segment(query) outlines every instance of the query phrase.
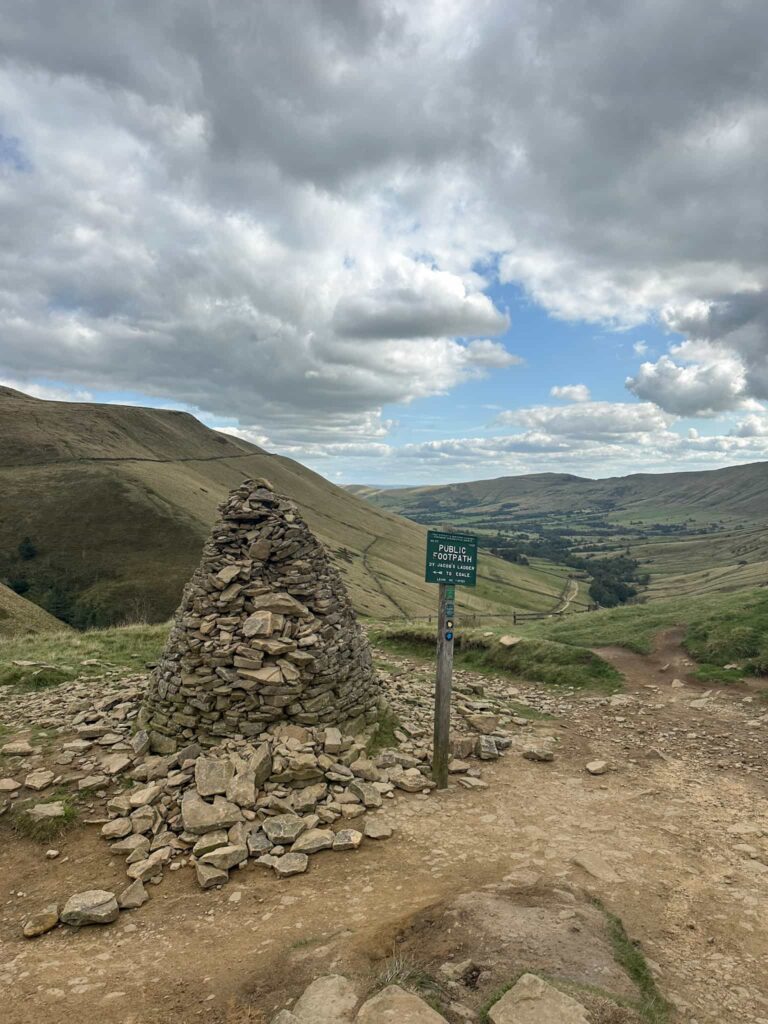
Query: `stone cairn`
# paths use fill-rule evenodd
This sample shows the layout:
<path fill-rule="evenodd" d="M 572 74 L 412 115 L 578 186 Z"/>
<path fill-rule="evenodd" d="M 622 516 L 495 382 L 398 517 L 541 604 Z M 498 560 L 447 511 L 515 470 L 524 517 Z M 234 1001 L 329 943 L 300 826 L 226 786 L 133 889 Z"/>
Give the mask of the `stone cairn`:
<path fill-rule="evenodd" d="M 141 723 L 149 731 L 153 751 L 166 754 L 193 740 L 210 747 L 225 737 L 256 737 L 272 723 L 285 720 L 304 726 L 326 725 L 345 726 L 352 733 L 376 719 L 378 690 L 367 640 L 355 617 L 340 575 L 291 502 L 276 494 L 267 480 L 246 481 L 219 507 L 220 517 L 205 548 L 200 565 L 185 590 L 164 654 L 153 676 Z"/>

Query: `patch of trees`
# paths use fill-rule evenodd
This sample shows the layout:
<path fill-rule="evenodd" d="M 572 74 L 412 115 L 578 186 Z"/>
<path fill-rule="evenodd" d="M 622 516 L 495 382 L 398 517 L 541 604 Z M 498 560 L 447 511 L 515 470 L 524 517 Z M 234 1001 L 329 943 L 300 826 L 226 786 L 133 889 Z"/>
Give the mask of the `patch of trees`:
<path fill-rule="evenodd" d="M 640 563 L 627 552 L 609 558 L 583 557 L 575 553 L 570 539 L 552 530 L 543 529 L 539 536 L 527 540 L 506 538 L 499 534 L 495 537 L 479 537 L 479 546 L 488 549 L 493 554 L 515 564 L 529 564 L 529 558 L 534 557 L 565 565 L 588 574 L 593 579 L 588 590 L 592 600 L 604 607 L 612 607 L 625 603 L 637 595 L 637 585 L 647 585 L 649 578 L 648 573 L 640 572 Z"/>

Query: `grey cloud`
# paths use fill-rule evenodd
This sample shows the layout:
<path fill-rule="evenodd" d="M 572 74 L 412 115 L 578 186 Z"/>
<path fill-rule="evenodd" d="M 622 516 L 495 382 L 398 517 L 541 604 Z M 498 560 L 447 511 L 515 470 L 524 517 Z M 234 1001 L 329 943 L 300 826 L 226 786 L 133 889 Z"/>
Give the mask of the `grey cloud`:
<path fill-rule="evenodd" d="M 450 389 L 460 381 L 514 361 L 504 347 L 486 339 L 507 326 L 474 268 L 494 265 L 559 316 L 634 324 L 668 306 L 684 311 L 697 299 L 708 312 L 669 314 L 668 324 L 743 367 L 744 388 L 730 392 L 715 364 L 681 352 L 633 377 L 634 392 L 671 410 L 712 411 L 768 395 L 764 170 L 768 149 L 768 6 L 758 0 L 718 4 L 581 0 L 472 2 L 407 4 L 401 0 L 302 0 L 281 4 L 136 3 L 28 0 L 1 14 L 0 133 L 16 139 L 26 162 L 0 164 L 0 370 L 20 380 L 44 376 L 87 388 L 130 388 L 196 405 L 289 441 L 317 429 L 342 437 L 376 436 L 380 407 Z"/>

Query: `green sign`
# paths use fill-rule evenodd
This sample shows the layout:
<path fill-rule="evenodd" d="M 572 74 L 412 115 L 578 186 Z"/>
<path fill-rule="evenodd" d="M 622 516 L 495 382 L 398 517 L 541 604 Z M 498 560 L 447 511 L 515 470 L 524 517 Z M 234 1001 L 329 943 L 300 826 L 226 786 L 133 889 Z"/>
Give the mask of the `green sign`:
<path fill-rule="evenodd" d="M 434 531 L 430 530 L 427 536 L 427 547 L 425 581 L 434 583 L 457 584 L 472 587 L 476 585 L 477 555 L 477 536 L 458 533 Z"/>

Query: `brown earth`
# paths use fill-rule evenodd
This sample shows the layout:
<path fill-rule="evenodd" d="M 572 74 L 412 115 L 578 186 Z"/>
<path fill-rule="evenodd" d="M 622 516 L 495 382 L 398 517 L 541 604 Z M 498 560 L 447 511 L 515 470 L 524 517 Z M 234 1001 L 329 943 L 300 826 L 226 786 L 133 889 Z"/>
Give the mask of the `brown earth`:
<path fill-rule="evenodd" d="M 531 763 L 513 752 L 482 768 L 489 789 L 471 793 L 453 784 L 446 793 L 400 799 L 385 812 L 396 829 L 394 837 L 348 854 L 318 854 L 307 874 L 282 881 L 252 863 L 220 891 L 201 892 L 188 869 L 168 874 L 147 905 L 106 928 L 59 929 L 31 942 L 20 937 L 23 918 L 43 905 L 85 888 L 123 889 L 124 865 L 109 855 L 96 827 L 78 827 L 58 842 L 60 858 L 46 861 L 45 846 L 16 838 L 0 820 L 0 1017 L 9 1024 L 93 1024 L 107 1020 L 123 1024 L 267 1021 L 320 973 L 343 973 L 367 989 L 395 953 L 406 950 L 430 973 L 451 953 L 469 955 L 461 928 L 455 929 L 455 950 L 439 922 L 453 900 L 507 879 L 531 922 L 532 893 L 593 894 L 621 918 L 648 958 L 663 994 L 678 1008 L 674 1019 L 699 1024 L 768 1024 L 768 917 L 768 854 L 766 705 L 750 692 L 671 686 L 689 670 L 674 635 L 666 634 L 648 659 L 619 649 L 600 652 L 627 676 L 626 697 L 569 696 L 559 717 L 529 725 L 528 730 L 557 737 L 555 762 Z M 559 963 L 544 942 L 526 949 L 523 942 L 505 965 L 556 971 Z M 614 769 L 604 776 L 590 777 L 583 765 L 594 758 L 606 759 Z M 491 690 L 498 684 L 487 676 L 456 673 Z M 386 657 L 416 675 L 424 665 Z M 463 1003 L 477 1007 L 485 993 L 468 991 Z M 535 704 L 536 688 L 520 688 Z M 436 926 L 424 929 L 425 914 Z M 552 915 L 541 913 L 542 929 Z"/>

